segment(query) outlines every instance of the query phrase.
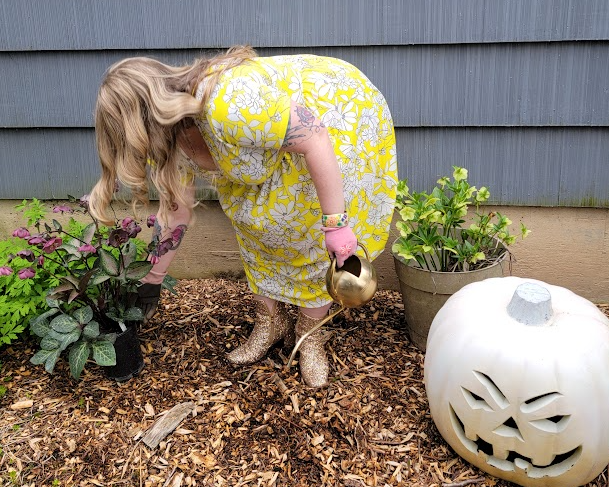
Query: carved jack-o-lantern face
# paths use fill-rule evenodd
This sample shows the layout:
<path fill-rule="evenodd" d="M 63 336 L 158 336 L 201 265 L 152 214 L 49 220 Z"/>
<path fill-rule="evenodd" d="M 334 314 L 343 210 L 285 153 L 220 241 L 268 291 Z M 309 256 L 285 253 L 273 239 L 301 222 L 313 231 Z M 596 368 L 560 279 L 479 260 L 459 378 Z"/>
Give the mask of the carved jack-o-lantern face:
<path fill-rule="evenodd" d="M 609 321 L 594 305 L 564 289 L 540 283 L 551 292 L 554 313 L 551 320 L 542 326 L 527 326 L 512 319 L 505 311 L 516 288 L 524 280 L 517 278 L 498 278 L 467 286 L 450 298 L 434 320 L 427 344 L 425 364 L 425 384 L 432 416 L 441 434 L 459 455 L 476 466 L 498 477 L 527 486 L 572 486 L 583 485 L 598 475 L 609 461 L 609 327 Z"/>

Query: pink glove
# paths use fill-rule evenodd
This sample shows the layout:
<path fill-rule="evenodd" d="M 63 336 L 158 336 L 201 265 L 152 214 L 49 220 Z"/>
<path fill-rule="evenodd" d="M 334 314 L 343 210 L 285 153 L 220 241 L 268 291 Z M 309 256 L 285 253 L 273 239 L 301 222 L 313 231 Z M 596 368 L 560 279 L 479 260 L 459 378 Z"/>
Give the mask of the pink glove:
<path fill-rule="evenodd" d="M 325 241 L 327 250 L 331 258 L 336 258 L 337 264 L 339 268 L 344 264 L 345 260 L 356 252 L 358 243 L 355 235 L 349 226 L 342 227 L 334 228 L 321 227 L 325 234 Z"/>

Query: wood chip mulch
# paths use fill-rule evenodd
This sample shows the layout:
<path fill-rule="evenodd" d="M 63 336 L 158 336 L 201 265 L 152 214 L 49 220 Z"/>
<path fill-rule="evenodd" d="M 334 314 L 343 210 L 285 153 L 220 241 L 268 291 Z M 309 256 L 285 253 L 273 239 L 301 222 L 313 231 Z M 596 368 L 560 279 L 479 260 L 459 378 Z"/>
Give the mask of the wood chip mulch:
<path fill-rule="evenodd" d="M 70 379 L 66 361 L 60 361 L 53 376 L 29 362 L 35 342 L 23 341 L 2 349 L 0 379 L 7 392 L 0 399 L 0 485 L 33 487 L 52 486 L 309 486 L 320 485 L 353 487 L 376 486 L 507 486 L 511 484 L 490 476 L 460 459 L 441 438 L 430 417 L 423 381 L 424 355 L 411 345 L 404 331 L 402 298 L 398 292 L 379 291 L 369 305 L 340 313 L 326 329 L 331 335 L 327 348 L 331 364 L 332 384 L 323 390 L 310 390 L 301 382 L 297 365 L 286 371 L 288 353 L 275 346 L 266 359 L 253 366 L 234 368 L 224 356 L 247 337 L 253 326 L 251 299 L 245 282 L 227 279 L 181 280 L 178 297 L 163 293 L 160 312 L 140 331 L 146 366 L 139 376 L 121 385 L 104 377 L 102 369 L 90 363 L 79 381 Z M 142 440 L 156 421 L 177 405 L 188 408 L 186 418 L 153 449 Z M 608 485 L 607 469 L 588 487 Z M 608 305 L 600 308 L 609 315 Z"/>

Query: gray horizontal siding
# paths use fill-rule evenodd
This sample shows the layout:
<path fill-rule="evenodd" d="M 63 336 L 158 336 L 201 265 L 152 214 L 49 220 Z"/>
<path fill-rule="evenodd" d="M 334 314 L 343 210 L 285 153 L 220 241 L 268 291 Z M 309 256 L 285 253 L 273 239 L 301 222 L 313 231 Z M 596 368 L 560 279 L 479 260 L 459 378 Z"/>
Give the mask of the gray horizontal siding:
<path fill-rule="evenodd" d="M 593 42 L 567 43 L 498 44 L 343 48 L 305 48 L 261 49 L 259 54 L 266 55 L 305 52 L 340 57 L 360 67 L 387 97 L 397 127 L 524 126 L 609 126 L 609 43 Z M 35 52 L 0 53 L 0 70 L 3 74 L 3 88 L 0 92 L 0 127 L 90 127 L 97 89 L 107 67 L 117 60 L 133 55 L 150 55 L 171 63 L 187 63 L 197 56 L 210 56 L 217 50 L 132 51 Z"/>
<path fill-rule="evenodd" d="M 194 48 L 202 46 L 223 48 L 241 42 L 264 47 L 334 46 L 523 42 L 609 39 L 609 2 L 604 0 L 288 0 L 183 0 L 179 2 L 164 0 L 2 0 L 0 4 L 0 50 L 9 51 Z"/>
<path fill-rule="evenodd" d="M 469 168 L 471 184 L 488 186 L 492 194 L 491 202 L 501 204 L 552 206 L 576 206 L 609 207 L 609 128 L 420 128 L 397 129 L 398 155 L 400 177 L 409 179 L 412 190 L 431 190 L 439 176 L 452 174 L 452 164 Z M 0 199 L 18 199 L 35 196 L 42 199 L 63 199 L 68 194 L 79 196 L 89 191 L 100 173 L 94 147 L 94 134 L 92 129 L 54 129 L 16 130 L 0 130 Z M 209 193 L 202 184 L 199 197 L 210 197 Z"/>

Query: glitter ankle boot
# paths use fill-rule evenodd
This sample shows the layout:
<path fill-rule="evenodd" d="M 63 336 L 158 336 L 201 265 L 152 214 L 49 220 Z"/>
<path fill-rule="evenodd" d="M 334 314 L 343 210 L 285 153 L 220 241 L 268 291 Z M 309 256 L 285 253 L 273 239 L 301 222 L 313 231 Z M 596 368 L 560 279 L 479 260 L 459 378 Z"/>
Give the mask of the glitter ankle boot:
<path fill-rule="evenodd" d="M 253 330 L 247 341 L 227 355 L 228 360 L 235 365 L 242 365 L 251 364 L 261 359 L 275 343 L 283 338 L 285 347 L 293 347 L 295 342 L 293 325 L 287 313 L 285 304 L 281 302 L 277 302 L 273 313 L 270 312 L 266 304 L 259 300 L 255 300 L 256 304 L 256 322 Z"/>
<path fill-rule="evenodd" d="M 325 341 L 322 334 L 322 329 L 315 332 L 304 340 L 300 346 L 299 350 L 300 356 L 299 361 L 301 374 L 306 384 L 311 387 L 317 388 L 326 386 L 328 377 L 329 368 L 328 361 L 325 350 Z M 299 311 L 298 319 L 296 325 L 296 337 L 297 341 L 317 324 L 325 318 L 312 318 Z"/>

